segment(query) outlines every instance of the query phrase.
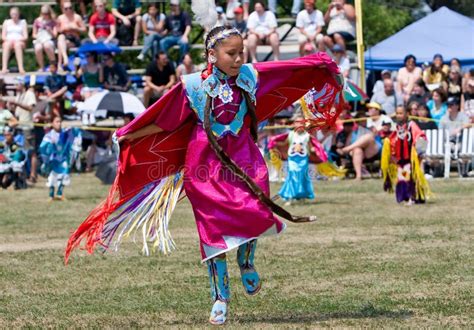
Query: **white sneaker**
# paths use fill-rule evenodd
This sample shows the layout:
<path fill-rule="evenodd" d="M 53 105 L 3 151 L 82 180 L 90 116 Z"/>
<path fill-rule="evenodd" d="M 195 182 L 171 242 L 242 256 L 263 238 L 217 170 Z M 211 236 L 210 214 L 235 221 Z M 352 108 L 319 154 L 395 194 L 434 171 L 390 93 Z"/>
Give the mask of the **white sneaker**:
<path fill-rule="evenodd" d="M 87 126 L 89 125 L 89 121 L 88 114 L 84 113 L 82 115 L 82 122 L 83 126 Z"/>
<path fill-rule="evenodd" d="M 138 60 L 143 61 L 144 59 L 144 54 L 140 53 L 137 57 Z"/>

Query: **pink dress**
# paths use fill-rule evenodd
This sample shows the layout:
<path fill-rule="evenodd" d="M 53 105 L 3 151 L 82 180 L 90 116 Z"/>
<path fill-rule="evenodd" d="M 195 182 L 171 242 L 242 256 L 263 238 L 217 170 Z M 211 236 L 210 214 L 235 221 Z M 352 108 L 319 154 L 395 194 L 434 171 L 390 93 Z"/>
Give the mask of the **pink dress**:
<path fill-rule="evenodd" d="M 209 143 L 204 128 L 200 123 L 193 128 L 189 142 L 185 162 L 184 190 L 192 205 L 198 231 L 203 262 L 222 253 L 229 251 L 250 240 L 266 235 L 279 233 L 284 229 L 285 225 L 275 217 L 269 208 L 257 199 L 246 185 L 221 163 Z M 270 192 L 267 166 L 245 123 L 238 136 L 228 134 L 217 140 L 221 147 L 261 188 L 268 196 Z M 176 118 L 185 121 L 190 116 L 194 116 L 193 120 L 198 120 L 191 108 L 185 92 L 181 83 L 174 88 L 179 90 L 180 99 L 175 101 L 184 105 L 176 109 L 167 109 L 160 112 L 155 122 L 161 129 L 172 131 L 179 125 Z M 229 78 L 229 84 L 233 91 L 233 101 L 225 105 L 218 97 L 214 99 L 215 105 L 213 113 L 217 121 L 223 124 L 229 124 L 234 118 L 239 108 L 241 102 L 245 101 L 235 82 L 235 78 Z"/>

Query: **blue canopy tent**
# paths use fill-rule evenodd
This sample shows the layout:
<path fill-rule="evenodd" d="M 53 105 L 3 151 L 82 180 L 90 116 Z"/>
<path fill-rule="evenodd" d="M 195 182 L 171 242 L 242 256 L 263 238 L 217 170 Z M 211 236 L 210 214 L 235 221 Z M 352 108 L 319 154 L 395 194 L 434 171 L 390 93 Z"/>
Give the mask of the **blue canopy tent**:
<path fill-rule="evenodd" d="M 461 61 L 461 65 L 470 67 L 474 66 L 474 20 L 449 9 L 445 7 L 441 8 L 419 20 L 409 25 L 395 34 L 374 46 L 368 49 L 365 53 L 365 67 L 369 70 L 395 70 L 404 66 L 403 59 L 408 54 L 413 54 L 417 59 L 417 63 L 431 62 L 434 54 L 441 53 L 446 61 L 456 57 Z"/>

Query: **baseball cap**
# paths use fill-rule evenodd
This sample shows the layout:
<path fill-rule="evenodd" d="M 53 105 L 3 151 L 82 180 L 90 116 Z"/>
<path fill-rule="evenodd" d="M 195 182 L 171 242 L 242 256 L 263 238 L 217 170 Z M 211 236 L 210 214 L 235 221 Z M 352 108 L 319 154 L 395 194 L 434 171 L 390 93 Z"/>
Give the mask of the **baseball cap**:
<path fill-rule="evenodd" d="M 391 71 L 389 70 L 382 70 L 381 74 L 382 76 L 386 74 L 390 74 L 391 76 Z"/>
<path fill-rule="evenodd" d="M 170 5 L 178 5 L 179 6 L 180 5 L 180 1 L 178 0 L 170 0 Z"/>
<path fill-rule="evenodd" d="M 447 105 L 451 105 L 455 104 L 459 105 L 460 104 L 460 100 L 459 98 L 455 96 L 452 96 L 447 99 Z"/>
<path fill-rule="evenodd" d="M 223 7 L 219 6 L 217 6 L 216 9 L 217 13 L 220 14 L 224 13 Z"/>
<path fill-rule="evenodd" d="M 234 10 L 234 14 L 243 14 L 243 8 L 239 6 L 238 8 L 237 6 Z"/>

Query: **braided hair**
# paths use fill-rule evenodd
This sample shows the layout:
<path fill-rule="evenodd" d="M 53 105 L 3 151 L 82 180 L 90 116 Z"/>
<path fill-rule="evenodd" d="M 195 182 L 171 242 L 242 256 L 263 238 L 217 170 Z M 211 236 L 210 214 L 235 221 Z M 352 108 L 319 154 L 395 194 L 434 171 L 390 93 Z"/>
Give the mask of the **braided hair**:
<path fill-rule="evenodd" d="M 252 192 L 261 202 L 269 207 L 273 212 L 290 221 L 295 222 L 306 222 L 316 220 L 312 217 L 294 217 L 287 211 L 272 201 L 254 180 L 247 175 L 223 149 L 217 141 L 211 126 L 211 106 L 212 102 L 211 98 L 208 94 L 204 114 L 204 120 L 203 127 L 206 133 L 209 142 L 212 149 L 221 163 L 246 184 Z M 211 39 L 217 37 L 219 33 L 224 33 L 229 27 L 219 26 L 210 30 L 205 40 L 205 58 L 208 60 L 209 50 L 218 46 L 226 38 L 219 38 Z M 257 126 L 256 107 L 249 93 L 241 88 L 242 94 L 247 104 L 248 113 L 251 120 L 251 125 L 250 130 L 255 143 L 258 137 Z M 202 78 L 204 79 L 212 73 L 213 64 L 208 61 L 208 69 L 203 71 Z"/>

